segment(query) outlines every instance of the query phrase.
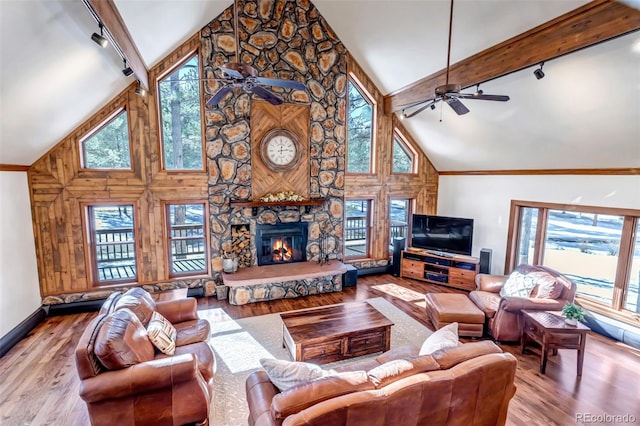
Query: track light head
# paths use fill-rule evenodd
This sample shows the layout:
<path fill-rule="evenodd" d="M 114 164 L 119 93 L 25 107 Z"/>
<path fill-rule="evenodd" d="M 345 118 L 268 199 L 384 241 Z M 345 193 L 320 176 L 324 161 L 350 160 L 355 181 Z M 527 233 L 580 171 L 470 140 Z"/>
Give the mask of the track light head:
<path fill-rule="evenodd" d="M 436 106 L 435 104 L 431 104 L 430 107 L 431 110 L 435 110 Z"/>
<path fill-rule="evenodd" d="M 139 96 L 144 97 L 146 96 L 147 92 L 141 85 L 140 81 L 138 81 L 138 85 L 135 90 L 135 94 Z"/>
<path fill-rule="evenodd" d="M 535 70 L 533 72 L 536 78 L 539 80 L 545 77 L 545 74 L 542 69 L 544 62 L 540 64 L 540 68 Z"/>
<path fill-rule="evenodd" d="M 107 38 L 103 36 L 103 25 L 99 23 L 100 33 L 100 34 L 95 33 L 95 32 L 91 35 L 91 39 L 97 44 L 103 48 L 106 48 L 108 44 L 109 43 Z"/>
<path fill-rule="evenodd" d="M 482 89 L 479 88 L 480 85 L 478 84 L 476 87 L 476 92 L 475 90 L 474 96 L 479 96 L 483 94 L 484 93 Z"/>
<path fill-rule="evenodd" d="M 122 62 L 124 62 L 124 67 L 122 71 L 123 74 L 127 77 L 131 76 L 133 74 L 133 70 L 128 66 L 127 65 L 126 59 Z"/>

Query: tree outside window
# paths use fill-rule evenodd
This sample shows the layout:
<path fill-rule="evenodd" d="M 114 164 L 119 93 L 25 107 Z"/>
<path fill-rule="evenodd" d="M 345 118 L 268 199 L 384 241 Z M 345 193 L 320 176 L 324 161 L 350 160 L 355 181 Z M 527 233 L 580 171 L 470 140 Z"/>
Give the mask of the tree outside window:
<path fill-rule="evenodd" d="M 205 225 L 205 204 L 166 204 L 166 215 L 168 231 L 170 276 L 183 275 L 195 275 L 207 273 Z"/>
<path fill-rule="evenodd" d="M 199 76 L 198 56 L 195 55 L 159 82 L 158 86 L 162 133 L 163 166 L 167 170 L 203 170 L 203 150 L 201 112 L 201 102 Z"/>
<path fill-rule="evenodd" d="M 354 173 L 371 173 L 371 166 L 373 139 L 373 114 L 374 108 L 372 104 L 351 79 L 348 83 L 348 141 L 347 172 Z"/>
<path fill-rule="evenodd" d="M 411 149 L 394 133 L 393 144 L 393 158 L 392 173 L 415 173 L 414 162 L 415 156 Z"/>
<path fill-rule="evenodd" d="M 127 114 L 126 110 L 122 109 L 109 119 L 95 131 L 80 141 L 81 150 L 82 166 L 88 169 L 131 169 L 130 145 Z"/>

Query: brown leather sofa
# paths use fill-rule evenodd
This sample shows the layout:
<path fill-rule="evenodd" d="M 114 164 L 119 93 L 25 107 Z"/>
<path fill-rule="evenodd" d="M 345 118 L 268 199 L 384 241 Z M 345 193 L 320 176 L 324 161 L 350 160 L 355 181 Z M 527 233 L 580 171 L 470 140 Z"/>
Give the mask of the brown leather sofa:
<path fill-rule="evenodd" d="M 477 290 L 470 292 L 469 297 L 477 307 L 483 311 L 486 317 L 487 330 L 496 341 L 519 341 L 522 333 L 522 309 L 533 310 L 560 310 L 568 302 L 573 302 L 576 290 L 575 284 L 568 278 L 560 273 L 548 267 L 543 266 L 522 264 L 515 268 L 511 275 L 500 275 L 480 274 L 476 275 L 476 282 Z M 510 276 L 515 273 L 536 277 L 540 282 L 535 285 L 525 297 L 508 296 L 502 296 L 500 292 Z M 547 286 L 558 286 L 550 292 L 555 294 L 542 293 L 541 285 L 543 280 Z"/>
<path fill-rule="evenodd" d="M 246 393 L 250 412 L 248 422 L 250 426 L 283 425 L 332 425 L 355 426 L 386 425 L 467 425 L 484 426 L 505 424 L 509 402 L 515 392 L 514 379 L 517 361 L 511 354 L 505 353 L 491 341 L 481 341 L 439 351 L 431 355 L 418 356 L 419 347 L 405 346 L 393 349 L 377 357 L 368 359 L 336 369 L 345 374 L 316 379 L 281 392 L 273 384 L 264 369 L 253 373 L 246 380 Z"/>
<path fill-rule="evenodd" d="M 77 372 L 81 381 L 80 396 L 86 402 L 92 425 L 159 425 L 208 424 L 210 402 L 213 394 L 213 382 L 216 366 L 215 356 L 207 341 L 210 334 L 210 327 L 208 321 L 197 318 L 196 302 L 193 298 L 157 303 L 142 289 L 134 289 L 124 294 L 114 293 L 105 302 L 98 316 L 88 325 L 80 339 L 75 351 Z M 151 317 L 152 311 L 158 311 L 175 326 L 177 332 L 175 353 L 170 356 L 162 353 L 154 348 L 146 333 L 145 324 Z"/>

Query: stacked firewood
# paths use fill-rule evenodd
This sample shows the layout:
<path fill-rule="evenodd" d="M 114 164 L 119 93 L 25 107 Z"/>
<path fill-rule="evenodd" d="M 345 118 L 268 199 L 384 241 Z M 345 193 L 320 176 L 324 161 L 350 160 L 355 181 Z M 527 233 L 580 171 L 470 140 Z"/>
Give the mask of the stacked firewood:
<path fill-rule="evenodd" d="M 251 256 L 250 241 L 251 237 L 249 227 L 249 225 L 244 225 L 238 225 L 232 226 L 232 246 L 233 252 L 228 256 L 232 258 L 237 257 L 238 259 L 238 268 L 251 267 Z"/>

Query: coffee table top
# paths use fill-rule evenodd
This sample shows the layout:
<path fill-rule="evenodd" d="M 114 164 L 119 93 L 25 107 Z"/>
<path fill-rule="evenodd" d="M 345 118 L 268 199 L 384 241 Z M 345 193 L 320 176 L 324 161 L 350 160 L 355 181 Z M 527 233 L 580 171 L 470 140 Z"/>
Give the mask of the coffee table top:
<path fill-rule="evenodd" d="M 362 301 L 300 310 L 280 314 L 284 324 L 294 341 L 304 340 L 308 342 L 314 339 L 325 339 L 328 335 L 337 336 L 349 334 L 358 331 L 395 325 L 391 321 L 366 301 Z"/>
<path fill-rule="evenodd" d="M 523 315 L 527 316 L 537 323 L 540 326 L 546 329 L 555 331 L 559 330 L 566 331 L 587 331 L 591 329 L 579 321 L 575 326 L 566 324 L 565 320 L 559 311 L 546 311 L 526 310 L 522 310 Z"/>

